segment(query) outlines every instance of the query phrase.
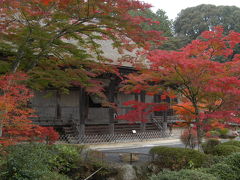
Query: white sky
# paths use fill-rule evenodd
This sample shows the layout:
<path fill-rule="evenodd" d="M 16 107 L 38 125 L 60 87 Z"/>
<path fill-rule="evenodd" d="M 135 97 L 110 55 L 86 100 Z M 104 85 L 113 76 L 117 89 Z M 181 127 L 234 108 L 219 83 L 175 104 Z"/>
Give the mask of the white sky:
<path fill-rule="evenodd" d="M 240 8 L 240 0 L 140 0 L 145 2 L 153 5 L 153 6 L 152 10 L 155 11 L 158 9 L 160 9 L 164 10 L 169 18 L 174 20 L 177 16 L 178 12 L 179 14 L 181 10 L 186 8 L 196 6 L 202 4 L 206 4 L 221 5 L 236 6 Z"/>

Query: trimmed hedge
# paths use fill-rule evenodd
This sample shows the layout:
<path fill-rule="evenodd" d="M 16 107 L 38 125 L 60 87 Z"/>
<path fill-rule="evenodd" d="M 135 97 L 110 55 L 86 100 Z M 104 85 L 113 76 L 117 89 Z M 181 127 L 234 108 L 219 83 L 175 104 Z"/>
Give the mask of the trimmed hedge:
<path fill-rule="evenodd" d="M 226 158 L 226 156 L 221 156 L 207 155 L 208 159 L 207 157 L 207 160 L 203 163 L 202 168 L 209 168 L 213 165 L 217 164 L 218 163 L 223 163 L 223 162 Z"/>
<path fill-rule="evenodd" d="M 222 145 L 231 145 L 235 146 L 240 147 L 240 141 L 232 140 L 222 143 Z"/>
<path fill-rule="evenodd" d="M 206 172 L 212 174 L 222 180 L 238 180 L 239 178 L 239 173 L 238 168 L 235 167 L 224 163 L 218 163 L 214 165 L 212 165 L 208 170 L 207 168 Z"/>
<path fill-rule="evenodd" d="M 150 150 L 150 153 L 153 155 L 154 159 L 153 163 L 159 167 L 161 169 L 179 170 L 185 168 L 196 168 L 201 167 L 201 166 L 207 158 L 207 156 L 205 154 L 195 150 L 189 149 L 179 148 L 175 148 L 159 146 L 160 147 L 155 147 Z"/>
<path fill-rule="evenodd" d="M 201 168 L 197 170 L 207 173 L 213 174 L 213 175 L 218 177 L 218 179 L 225 180 L 239 180 L 240 178 L 240 153 L 233 153 L 233 154 L 223 157 L 225 156 L 216 157 L 221 159 L 218 160 L 218 163 L 210 165 L 210 167 L 208 168 Z"/>
<path fill-rule="evenodd" d="M 150 180 L 218 180 L 218 178 L 211 174 L 202 172 L 197 170 L 182 169 L 184 170 L 176 171 L 164 171 L 158 174 L 159 175 L 153 175 L 151 178 L 150 176 Z"/>
<path fill-rule="evenodd" d="M 228 144 L 234 144 L 239 142 L 233 141 L 229 141 L 229 142 L 217 145 L 215 145 L 212 152 L 215 154 L 222 156 L 212 156 L 212 160 L 213 162 L 209 164 L 208 168 L 200 168 L 192 170 L 188 169 L 182 169 L 179 171 L 174 171 L 164 170 L 164 168 L 168 168 L 174 170 L 179 170 L 181 166 L 181 168 L 188 168 L 188 164 L 182 164 L 182 162 L 186 162 L 185 151 L 189 151 L 186 149 L 180 150 L 180 148 L 154 147 L 150 152 L 154 154 L 156 157 L 155 163 L 160 166 L 164 171 L 160 173 L 149 178 L 152 180 L 203 180 L 201 179 L 208 180 L 240 180 L 240 152 L 234 153 L 234 151 L 239 150 L 239 147 Z M 202 155 L 198 155 L 192 156 L 190 152 L 190 157 L 194 157 L 199 160 Z M 194 159 L 191 159 L 192 167 L 198 167 L 194 165 Z M 205 164 L 208 158 L 202 160 L 206 160 Z M 182 159 L 179 157 L 182 156 Z M 218 160 L 216 159 L 221 158 Z M 166 163 L 163 162 L 166 161 Z M 199 162 L 201 161 L 196 161 Z"/>
<path fill-rule="evenodd" d="M 232 145 L 220 144 L 216 146 L 215 146 L 211 152 L 211 154 L 219 156 L 227 156 L 231 154 L 236 152 L 240 152 L 240 147 L 239 147 Z"/>
<path fill-rule="evenodd" d="M 240 152 L 240 141 L 235 141 L 233 140 L 222 143 L 215 139 L 212 139 L 202 144 L 202 146 L 204 153 L 209 154 L 211 154 L 217 156 L 227 156 L 231 154 L 236 152 Z"/>
<path fill-rule="evenodd" d="M 239 169 L 239 170 L 240 171 L 240 152 L 236 153 L 234 153 L 224 158 L 223 163 L 227 164 L 231 166 L 233 166 Z M 239 174 L 240 174 L 240 172 L 239 171 Z"/>

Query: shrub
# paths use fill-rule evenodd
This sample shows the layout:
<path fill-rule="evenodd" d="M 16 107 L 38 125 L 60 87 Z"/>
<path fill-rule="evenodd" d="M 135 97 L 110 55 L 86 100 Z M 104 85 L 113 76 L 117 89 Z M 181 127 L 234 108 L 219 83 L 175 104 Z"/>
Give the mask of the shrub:
<path fill-rule="evenodd" d="M 49 179 L 58 180 L 67 180 L 72 177 L 74 179 L 83 179 L 94 172 L 98 169 L 104 165 L 98 161 L 96 157 L 94 161 L 92 161 L 91 153 L 85 153 L 88 152 L 84 146 L 68 145 L 48 145 L 38 143 L 40 144 L 21 144 L 7 147 L 3 150 L 0 151 L 2 156 L 0 156 L 0 179 L 3 180 L 51 180 Z M 104 167 L 97 175 L 103 177 L 111 173 L 108 166 Z M 88 159 L 86 154 L 90 154 Z"/>
<path fill-rule="evenodd" d="M 48 162 L 49 162 L 50 165 L 52 170 L 60 173 L 67 174 L 71 169 L 76 168 L 77 164 L 81 161 L 82 161 L 82 152 L 85 147 L 83 146 L 68 145 L 58 144 L 60 145 L 55 145 L 49 146 L 49 150 L 51 154 L 51 156 Z"/>
<path fill-rule="evenodd" d="M 235 146 L 231 145 L 226 145 L 220 144 L 216 146 L 215 146 L 212 151 L 211 154 L 221 156 L 226 156 L 231 154 L 235 152 L 240 152 L 240 147 Z"/>
<path fill-rule="evenodd" d="M 223 163 L 233 166 L 239 169 L 240 171 L 240 152 L 236 153 L 234 153 L 226 157 L 225 158 L 223 161 Z"/>
<path fill-rule="evenodd" d="M 155 147 L 150 150 L 151 155 L 152 153 L 154 158 L 153 164 L 154 163 L 155 164 L 161 169 L 167 168 L 173 170 L 178 170 L 184 168 L 193 168 L 200 167 L 203 163 L 207 157 L 205 154 L 195 150 L 189 149 L 180 148 L 160 147 Z"/>
<path fill-rule="evenodd" d="M 162 171 L 164 172 L 157 174 L 159 175 L 155 175 L 151 177 L 150 176 L 150 180 L 217 180 L 217 179 L 214 175 L 207 173 L 206 173 L 196 170 L 182 169 L 184 170 L 176 171 Z"/>
<path fill-rule="evenodd" d="M 205 135 L 205 137 L 210 138 L 219 138 L 220 134 L 219 132 L 215 130 L 210 130 L 212 131 L 208 131 Z"/>
<path fill-rule="evenodd" d="M 214 147 L 221 143 L 218 139 L 212 138 L 210 139 L 209 139 L 204 143 L 202 143 L 202 148 L 204 152 L 204 153 L 209 154 L 211 154 L 212 150 L 213 152 Z"/>
<path fill-rule="evenodd" d="M 202 168 L 209 168 L 213 165 L 218 164 L 216 163 L 221 163 L 225 160 L 226 156 L 219 156 L 215 155 L 215 156 L 211 154 L 209 154 L 208 153 L 207 158 L 202 165 Z"/>
<path fill-rule="evenodd" d="M 102 163 L 101 164 L 102 153 L 98 151 L 88 150 L 85 146 L 73 145 L 66 145 L 60 144 L 62 145 L 54 145 L 50 146 L 51 154 L 54 154 L 53 155 L 50 161 L 51 169 L 61 174 L 64 174 L 73 179 L 84 179 L 88 176 L 90 175 L 101 167 L 103 167 L 103 169 L 97 173 L 97 176 L 102 178 L 112 173 L 112 171 L 110 167 Z"/>
<path fill-rule="evenodd" d="M 48 160 L 50 156 L 47 149 L 45 145 L 39 144 L 20 144 L 18 145 L 10 146 L 6 148 L 7 154 L 8 152 L 6 159 L 4 167 L 4 169 L 2 169 L 2 172 L 6 172 L 2 175 L 1 179 L 22 179 L 27 180 L 38 179 L 43 175 L 49 172 Z"/>
<path fill-rule="evenodd" d="M 189 129 L 185 130 L 184 130 L 180 137 L 181 141 L 185 146 L 185 147 L 189 147 L 193 149 L 197 144 L 197 134 L 196 130 L 190 129 L 192 130 L 187 130 Z"/>
<path fill-rule="evenodd" d="M 51 178 L 54 179 L 64 180 L 68 178 L 57 173 L 61 173 L 66 174 L 78 166 L 80 161 L 82 161 L 82 153 L 85 146 L 61 145 L 49 145 L 43 144 L 37 143 L 39 144 L 22 144 L 10 146 L 5 148 L 5 154 L 7 155 L 4 159 L 0 157 L 0 162 L 2 162 L 0 165 L 1 168 L 0 179 L 25 179 L 23 180 L 42 179 L 43 174 L 45 179 L 47 178 L 46 173 L 56 178 Z"/>
<path fill-rule="evenodd" d="M 57 131 L 55 131 L 53 127 L 43 127 L 39 126 L 38 128 L 38 132 L 40 132 L 37 136 L 39 137 L 41 142 L 43 141 L 44 142 L 47 144 L 52 144 L 56 142 L 59 138 L 59 135 Z"/>
<path fill-rule="evenodd" d="M 220 137 L 223 138 L 228 138 L 229 129 L 225 128 L 221 129 L 219 129 L 218 132 L 220 133 Z"/>
<path fill-rule="evenodd" d="M 240 147 L 240 141 L 232 140 L 222 143 L 222 145 L 231 145 L 235 146 Z"/>
<path fill-rule="evenodd" d="M 219 177 L 219 179 L 224 180 L 237 180 L 239 179 L 239 175 L 238 170 L 236 167 L 228 165 L 228 164 L 221 163 L 217 163 L 217 164 L 211 166 L 211 168 L 207 169 L 206 172 L 214 175 L 215 176 Z"/>

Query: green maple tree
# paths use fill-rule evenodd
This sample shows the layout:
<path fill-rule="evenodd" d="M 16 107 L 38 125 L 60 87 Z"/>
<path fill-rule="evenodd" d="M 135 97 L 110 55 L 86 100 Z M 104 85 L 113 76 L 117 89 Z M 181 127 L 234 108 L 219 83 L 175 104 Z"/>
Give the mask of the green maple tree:
<path fill-rule="evenodd" d="M 35 89 L 51 88 L 53 87 L 65 91 L 70 87 L 75 86 L 80 86 L 85 88 L 90 92 L 103 96 L 102 89 L 102 83 L 93 79 L 102 74 L 107 73 L 117 74 L 117 67 L 110 65 L 113 59 L 107 59 L 103 54 L 100 41 L 110 43 L 112 47 L 117 49 L 120 54 L 125 50 L 132 51 L 136 48 L 141 47 L 146 50 L 150 47 L 149 41 L 160 44 L 164 38 L 161 36 L 161 32 L 143 30 L 140 25 L 143 22 L 151 24 L 157 23 L 150 19 L 139 16 L 131 17 L 128 12 L 136 10 L 149 8 L 151 6 L 136 0 L 107 1 L 103 0 L 20 0 L 4 0 L 0 5 L 0 30 L 0 73 L 23 71 L 29 75 L 29 86 Z"/>

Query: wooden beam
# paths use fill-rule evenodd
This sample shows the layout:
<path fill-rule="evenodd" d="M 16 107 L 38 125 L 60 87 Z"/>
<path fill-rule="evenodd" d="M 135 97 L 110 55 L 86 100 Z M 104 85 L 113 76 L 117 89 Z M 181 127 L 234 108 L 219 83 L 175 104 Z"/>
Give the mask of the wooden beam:
<path fill-rule="evenodd" d="M 79 131 L 80 129 L 79 135 L 85 135 L 85 124 L 88 117 L 89 99 L 89 98 L 84 88 L 82 88 L 80 89 L 79 98 L 79 120 L 80 124 Z"/>
<path fill-rule="evenodd" d="M 116 92 L 115 94 L 115 92 L 118 86 L 119 82 L 120 82 L 118 77 L 113 76 L 110 78 L 110 82 L 108 88 L 108 93 L 107 95 L 109 102 L 114 103 L 115 99 Z M 114 134 L 114 124 L 115 122 L 114 115 L 116 111 L 115 109 L 110 107 L 109 110 L 109 132 L 110 134 Z"/>
<path fill-rule="evenodd" d="M 146 96 L 145 98 L 146 94 L 144 91 L 141 91 L 140 96 L 140 100 L 141 102 L 145 102 L 146 100 Z M 141 128 L 141 132 L 145 132 L 146 130 L 146 123 L 145 122 L 141 122 L 141 126 L 140 124 Z"/>
<path fill-rule="evenodd" d="M 61 106 L 60 105 L 61 97 L 60 93 L 57 89 L 56 94 L 56 119 L 57 121 L 61 121 L 62 117 L 61 119 Z"/>
<path fill-rule="evenodd" d="M 137 101 L 138 101 L 138 94 L 136 92 L 134 95 L 134 100 Z"/>

